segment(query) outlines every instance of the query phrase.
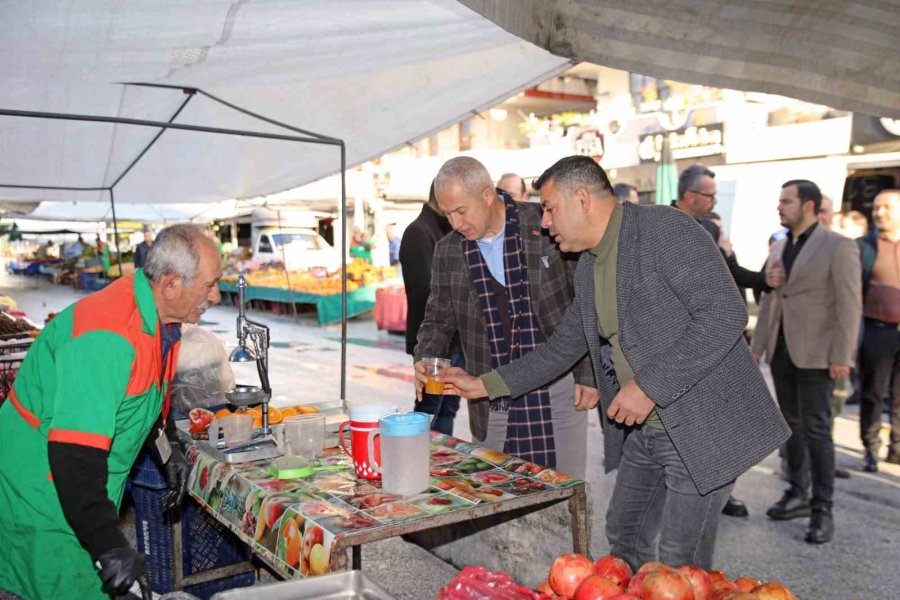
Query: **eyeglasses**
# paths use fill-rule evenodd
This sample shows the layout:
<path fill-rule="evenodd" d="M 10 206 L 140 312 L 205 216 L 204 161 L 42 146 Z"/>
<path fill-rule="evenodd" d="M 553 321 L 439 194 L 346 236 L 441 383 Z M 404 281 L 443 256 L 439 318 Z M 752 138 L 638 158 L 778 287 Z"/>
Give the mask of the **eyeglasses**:
<path fill-rule="evenodd" d="M 703 196 L 707 198 L 712 199 L 714 200 L 716 197 L 716 193 L 707 193 L 695 190 L 688 190 L 692 193 Z"/>

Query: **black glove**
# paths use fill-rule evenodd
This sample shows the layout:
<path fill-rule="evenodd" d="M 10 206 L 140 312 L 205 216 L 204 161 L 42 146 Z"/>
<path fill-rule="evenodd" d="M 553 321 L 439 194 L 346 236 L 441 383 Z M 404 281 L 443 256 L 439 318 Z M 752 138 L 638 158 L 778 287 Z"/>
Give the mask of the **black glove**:
<path fill-rule="evenodd" d="M 104 585 L 104 590 L 108 593 L 119 595 L 127 593 L 137 578 L 146 574 L 146 564 L 145 557 L 129 546 L 111 549 L 98 556 L 99 573 Z"/>
<path fill-rule="evenodd" d="M 186 459 L 178 443 L 171 444 L 171 454 L 168 461 L 164 466 L 164 472 L 168 487 L 168 490 L 161 499 L 161 509 L 164 511 L 169 511 L 181 505 L 187 490 L 189 477 L 191 472 L 191 466 Z"/>
<path fill-rule="evenodd" d="M 141 592 L 141 596 L 142 600 L 152 600 L 152 589 L 149 580 L 146 575 L 140 575 L 137 579 Z"/>

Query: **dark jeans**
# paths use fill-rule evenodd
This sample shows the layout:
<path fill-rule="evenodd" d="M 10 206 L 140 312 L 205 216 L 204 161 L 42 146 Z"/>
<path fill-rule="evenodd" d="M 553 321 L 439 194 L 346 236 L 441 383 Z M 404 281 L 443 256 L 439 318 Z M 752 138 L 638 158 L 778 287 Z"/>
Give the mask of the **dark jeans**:
<path fill-rule="evenodd" d="M 770 364 L 777 397 L 782 413 L 792 432 L 786 444 L 788 479 L 795 491 L 806 493 L 812 486 L 812 505 L 831 508 L 834 483 L 835 453 L 832 432 L 831 399 L 834 382 L 830 377 L 828 369 L 799 369 L 791 360 L 784 341 L 780 338 Z"/>
<path fill-rule="evenodd" d="M 421 402 L 415 402 L 416 411 L 434 415 L 431 425 L 432 430 L 448 435 L 453 435 L 453 422 L 460 405 L 460 396 L 436 395 L 423 393 Z M 465 362 L 462 354 L 451 354 L 451 366 L 464 367 Z"/>
<path fill-rule="evenodd" d="M 434 415 L 431 425 L 432 430 L 449 435 L 453 434 L 453 422 L 460 405 L 460 400 L 459 396 L 424 394 L 421 402 L 416 402 L 416 411 Z"/>
<path fill-rule="evenodd" d="M 635 571 L 644 563 L 657 560 L 671 566 L 697 565 L 705 569 L 711 569 L 719 516 L 733 488 L 733 482 L 705 495 L 700 494 L 666 431 L 645 426 L 633 430 L 626 439 L 614 489 L 606 517 L 606 531 L 611 554 L 625 559 Z"/>
<path fill-rule="evenodd" d="M 862 390 L 860 412 L 861 437 L 865 448 L 877 457 L 881 443 L 879 435 L 882 420 L 883 400 L 888 394 L 892 394 L 890 443 L 889 452 L 895 454 L 900 453 L 900 333 L 897 326 L 866 320 L 862 349 L 860 355 L 862 378 Z"/>

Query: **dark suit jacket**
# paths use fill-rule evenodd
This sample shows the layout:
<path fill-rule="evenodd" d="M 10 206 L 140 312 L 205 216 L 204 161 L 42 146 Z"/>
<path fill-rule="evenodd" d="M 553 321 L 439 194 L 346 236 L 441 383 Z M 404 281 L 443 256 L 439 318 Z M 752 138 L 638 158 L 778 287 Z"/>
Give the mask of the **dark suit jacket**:
<path fill-rule="evenodd" d="M 402 237 L 399 255 L 407 302 L 406 350 L 408 354 L 413 354 L 419 329 L 425 314 L 425 309 L 431 286 L 431 272 L 435 246 L 439 240 L 452 230 L 447 220 L 426 204 L 422 208 L 420 215 L 406 228 Z"/>
<path fill-rule="evenodd" d="M 746 307 L 714 241 L 691 217 L 671 207 L 626 205 L 619 239 L 616 292 L 621 346 L 635 374 L 637 385 L 656 403 L 657 411 L 698 490 L 704 494 L 731 481 L 772 452 L 791 434 L 742 336 L 747 319 Z M 575 280 L 576 298 L 551 339 L 522 359 L 497 369 L 515 396 L 545 384 L 589 351 L 598 381 L 604 415 L 618 390 L 611 372 L 608 343 L 599 336 L 594 291 L 593 255 L 583 253 L 578 263 Z M 605 464 L 608 471 L 618 466 L 627 429 L 603 417 Z"/>
<path fill-rule="evenodd" d="M 415 350 L 416 361 L 424 356 L 445 356 L 451 338 L 458 331 L 468 372 L 475 375 L 486 373 L 492 368 L 490 347 L 486 337 L 486 326 L 480 301 L 461 247 L 461 236 L 455 232 L 440 240 L 435 248 L 431 292 Z M 540 331 L 546 338 L 552 335 L 557 324 L 573 299 L 572 279 L 575 262 L 573 258 L 564 259 L 557 246 L 540 226 L 541 210 L 537 203 L 517 203 L 520 221 L 520 230 L 527 264 L 529 293 Z M 469 400 L 470 429 L 477 440 L 485 440 L 489 415 L 489 404 L 485 399 Z M 596 388 L 590 363 L 586 361 L 576 369 L 576 383 Z M 559 375 L 569 370 L 576 361 L 574 359 Z"/>

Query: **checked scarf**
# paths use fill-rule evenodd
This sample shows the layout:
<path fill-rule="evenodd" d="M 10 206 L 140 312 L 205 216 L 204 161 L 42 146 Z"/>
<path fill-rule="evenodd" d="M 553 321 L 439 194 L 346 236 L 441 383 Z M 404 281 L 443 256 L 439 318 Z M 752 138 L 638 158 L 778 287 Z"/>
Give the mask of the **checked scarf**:
<path fill-rule="evenodd" d="M 508 301 L 508 311 L 511 328 L 511 341 L 505 338 L 491 283 L 492 277 L 477 243 L 463 238 L 461 243 L 475 287 L 480 299 L 487 327 L 487 338 L 490 345 L 493 369 L 526 355 L 538 345 L 539 330 L 537 320 L 531 308 L 524 248 L 519 229 L 518 211 L 515 202 L 504 192 L 497 190 L 507 209 L 504 233 L 504 268 Z M 503 398 L 491 402 L 491 410 L 503 412 L 508 409 L 508 425 L 504 452 L 524 458 L 537 464 L 556 468 L 556 458 L 552 424 L 549 391 L 545 386 L 515 399 Z"/>

